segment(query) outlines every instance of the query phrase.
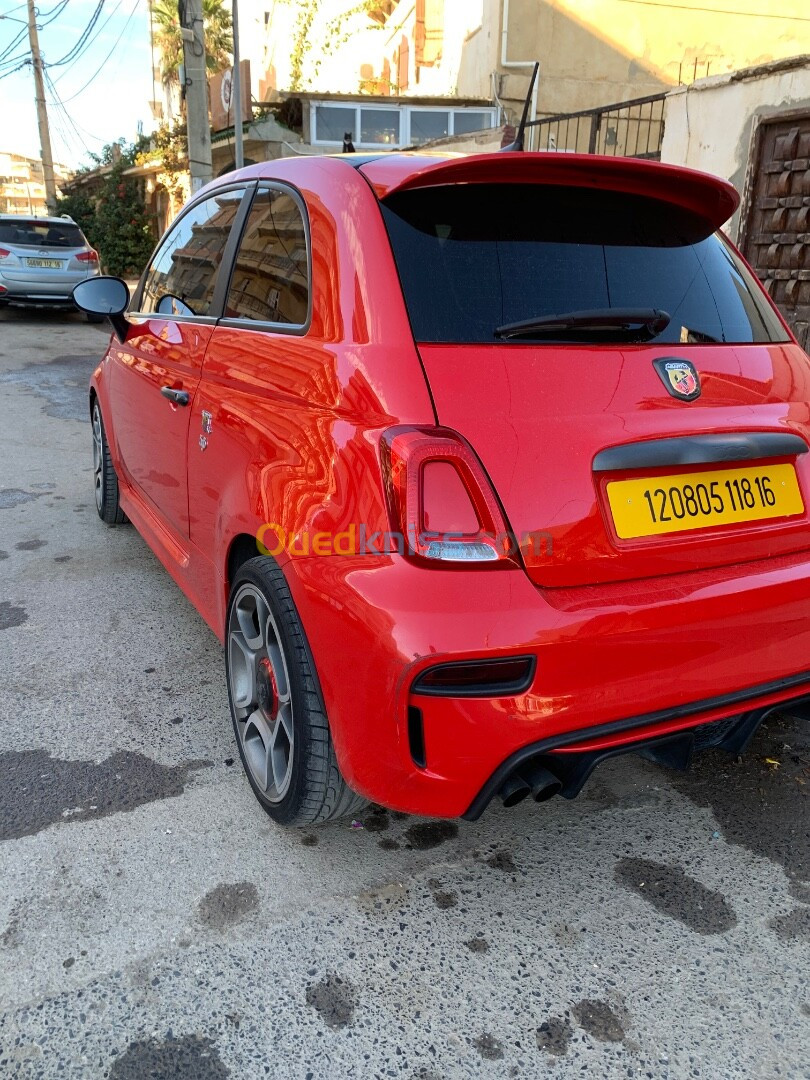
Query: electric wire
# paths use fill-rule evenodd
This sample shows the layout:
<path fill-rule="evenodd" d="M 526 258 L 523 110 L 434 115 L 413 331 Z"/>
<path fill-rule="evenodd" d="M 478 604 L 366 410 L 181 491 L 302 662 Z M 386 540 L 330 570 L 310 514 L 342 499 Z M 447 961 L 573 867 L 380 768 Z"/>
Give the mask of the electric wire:
<path fill-rule="evenodd" d="M 92 155 L 92 152 L 86 142 L 82 134 L 83 130 L 91 139 L 103 144 L 104 140 L 81 128 L 72 117 L 65 107 L 52 80 L 46 70 L 45 78 L 52 100 L 53 106 L 62 117 L 67 125 L 75 133 L 76 137 L 88 155 Z"/>
<path fill-rule="evenodd" d="M 16 56 L 6 59 L 11 51 L 28 33 L 27 20 L 22 29 L 7 47 L 0 54 L 0 68 L 28 59 L 28 49 Z M 70 0 L 61 0 L 45 15 L 50 16 L 45 21 L 37 24 L 39 29 L 52 23 L 64 10 Z M 22 4 L 15 8 L 9 10 L 14 11 L 27 6 Z M 2 17 L 8 16 L 9 12 L 5 12 Z M 19 66 L 14 70 L 20 70 Z"/>
<path fill-rule="evenodd" d="M 120 43 L 129 24 L 138 9 L 139 0 L 135 0 L 135 3 L 126 20 L 117 38 L 112 47 L 102 62 L 87 82 L 77 91 L 69 97 L 63 100 L 66 104 L 78 97 L 93 83 L 117 48 Z"/>
<path fill-rule="evenodd" d="M 50 11 L 46 13 L 43 21 L 37 23 L 38 29 L 40 29 L 53 23 L 65 9 L 70 1 L 68 0 L 61 0 L 61 2 L 56 4 Z"/>
<path fill-rule="evenodd" d="M 789 15 L 767 12 L 747 11 L 706 6 L 691 5 L 672 3 L 665 0 L 621 0 L 621 2 L 633 3 L 638 5 L 667 8 L 671 10 L 690 11 L 758 18 L 778 19 L 780 20 L 810 22 L 810 16 Z"/>
<path fill-rule="evenodd" d="M 94 34 L 86 41 L 84 46 L 73 58 L 64 71 L 59 74 L 54 82 L 58 82 L 70 73 L 70 72 L 75 65 L 95 43 L 119 10 L 124 0 L 118 0 L 114 8 L 110 13 L 105 21 L 99 25 Z"/>
<path fill-rule="evenodd" d="M 30 64 L 30 60 L 24 60 L 16 67 L 14 67 L 9 70 L 4 72 L 0 72 L 0 80 L 4 78 L 8 77 L 20 71 L 25 67 Z"/>
<path fill-rule="evenodd" d="M 92 32 L 100 16 L 106 0 L 98 0 L 98 4 L 94 10 L 87 25 L 81 34 L 78 40 L 68 52 L 59 60 L 48 63 L 47 67 L 58 67 L 66 64 L 73 60 Z"/>
<path fill-rule="evenodd" d="M 26 25 L 9 44 L 0 55 L 0 61 L 1 63 L 16 46 L 27 33 L 28 31 Z"/>

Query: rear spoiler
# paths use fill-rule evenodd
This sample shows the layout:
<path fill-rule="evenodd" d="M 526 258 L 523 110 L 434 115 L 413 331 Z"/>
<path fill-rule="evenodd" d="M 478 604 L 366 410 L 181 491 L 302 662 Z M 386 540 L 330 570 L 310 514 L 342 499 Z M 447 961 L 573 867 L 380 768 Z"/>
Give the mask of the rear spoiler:
<path fill-rule="evenodd" d="M 595 188 L 651 197 L 690 211 L 707 220 L 713 228 L 719 228 L 733 215 L 740 202 L 739 195 L 730 183 L 712 175 L 676 166 L 638 159 L 548 152 L 533 153 L 497 153 L 456 157 L 396 154 L 384 155 L 361 166 L 360 170 L 371 184 L 381 201 L 398 192 L 443 185 L 476 183 L 491 184 L 523 183 Z"/>

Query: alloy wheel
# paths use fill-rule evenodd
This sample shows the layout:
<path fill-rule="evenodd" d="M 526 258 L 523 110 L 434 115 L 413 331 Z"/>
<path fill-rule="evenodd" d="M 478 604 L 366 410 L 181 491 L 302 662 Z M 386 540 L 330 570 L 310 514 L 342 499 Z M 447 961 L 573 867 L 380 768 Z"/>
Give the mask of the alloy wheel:
<path fill-rule="evenodd" d="M 293 772 L 294 719 L 288 668 L 276 623 L 265 598 L 253 584 L 243 584 L 231 605 L 228 627 L 229 675 L 231 697 L 244 759 L 255 784 L 271 803 L 281 802 L 289 789 Z"/>
<path fill-rule="evenodd" d="M 98 513 L 102 513 L 104 498 L 104 455 L 102 422 L 98 403 L 95 403 L 93 411 L 92 423 L 93 441 L 93 462 L 95 497 Z"/>

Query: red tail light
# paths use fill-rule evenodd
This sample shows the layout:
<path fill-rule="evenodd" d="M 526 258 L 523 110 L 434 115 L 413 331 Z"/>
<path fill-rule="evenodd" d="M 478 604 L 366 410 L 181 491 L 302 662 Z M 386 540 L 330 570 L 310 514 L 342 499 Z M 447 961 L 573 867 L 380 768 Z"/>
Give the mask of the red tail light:
<path fill-rule="evenodd" d="M 77 262 L 98 263 L 99 259 L 98 254 L 95 250 L 91 249 L 87 251 L 80 253 L 76 256 Z"/>
<path fill-rule="evenodd" d="M 0 259 L 3 259 L 9 256 L 11 253 L 10 251 L 4 248 L 0 248 Z"/>
<path fill-rule="evenodd" d="M 431 562 L 478 563 L 496 566 L 517 565 L 517 547 L 486 473 L 469 445 L 453 430 L 438 428 L 399 428 L 391 428 L 383 435 L 381 446 L 393 542 L 391 548 Z"/>

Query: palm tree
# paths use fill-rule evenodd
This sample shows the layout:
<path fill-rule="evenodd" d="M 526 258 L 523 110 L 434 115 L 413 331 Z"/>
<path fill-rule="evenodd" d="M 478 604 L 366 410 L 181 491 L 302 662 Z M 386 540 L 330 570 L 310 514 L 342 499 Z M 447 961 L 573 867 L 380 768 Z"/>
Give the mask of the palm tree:
<path fill-rule="evenodd" d="M 152 5 L 152 19 L 155 30 L 154 41 L 161 54 L 161 73 L 164 84 L 177 84 L 179 80 L 179 70 L 183 62 L 183 44 L 177 0 L 157 0 Z M 231 66 L 233 46 L 232 27 L 232 16 L 223 0 L 202 0 L 207 72 L 213 75 Z"/>

